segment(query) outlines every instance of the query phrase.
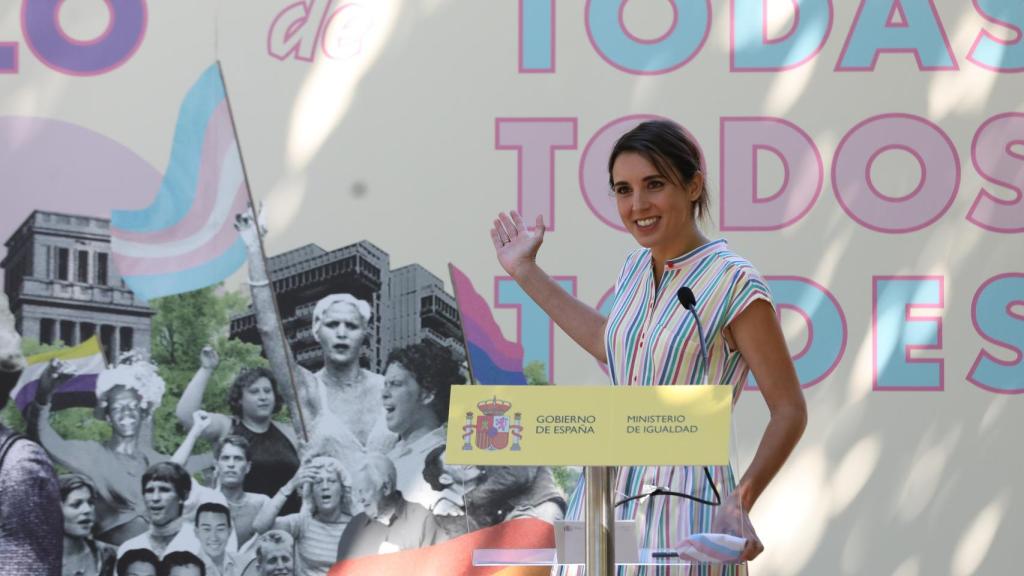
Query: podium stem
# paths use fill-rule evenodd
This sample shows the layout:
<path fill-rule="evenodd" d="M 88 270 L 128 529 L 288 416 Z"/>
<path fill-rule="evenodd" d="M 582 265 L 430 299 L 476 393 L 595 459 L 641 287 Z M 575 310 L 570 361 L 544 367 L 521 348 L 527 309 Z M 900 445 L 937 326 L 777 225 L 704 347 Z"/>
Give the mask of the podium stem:
<path fill-rule="evenodd" d="M 585 484 L 586 572 L 586 576 L 611 576 L 614 572 L 614 507 L 612 499 L 612 489 L 613 467 L 590 466 L 585 468 Z"/>

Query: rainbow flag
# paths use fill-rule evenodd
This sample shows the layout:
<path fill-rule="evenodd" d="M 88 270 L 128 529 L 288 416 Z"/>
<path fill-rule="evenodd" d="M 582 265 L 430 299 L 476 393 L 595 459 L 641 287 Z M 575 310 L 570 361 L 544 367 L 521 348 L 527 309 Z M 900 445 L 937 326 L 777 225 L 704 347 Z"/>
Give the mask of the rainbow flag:
<path fill-rule="evenodd" d="M 246 249 L 233 226 L 235 216 L 246 209 L 249 199 L 240 153 L 223 82 L 218 63 L 210 66 L 188 92 L 181 106 L 173 140 L 170 160 L 157 195 L 148 207 L 135 211 L 113 210 L 111 217 L 111 245 L 116 268 L 135 295 L 144 300 L 191 291 L 218 283 L 239 268 L 246 260 Z"/>
<path fill-rule="evenodd" d="M 18 409 L 24 414 L 30 403 L 34 401 L 40 378 L 52 359 L 57 359 L 65 362 L 73 376 L 54 392 L 51 404 L 54 410 L 75 406 L 89 407 L 95 405 L 95 388 L 98 375 L 106 366 L 98 338 L 94 336 L 77 346 L 31 356 L 26 359 L 28 364 L 10 394 Z"/>
<path fill-rule="evenodd" d="M 474 288 L 468 277 L 453 264 L 449 263 L 449 270 L 453 285 L 463 331 L 465 337 L 470 368 L 473 379 L 479 384 L 506 385 L 526 384 L 527 380 L 523 372 L 523 362 L 524 352 L 521 344 L 507 341 L 502 334 L 485 300 Z"/>

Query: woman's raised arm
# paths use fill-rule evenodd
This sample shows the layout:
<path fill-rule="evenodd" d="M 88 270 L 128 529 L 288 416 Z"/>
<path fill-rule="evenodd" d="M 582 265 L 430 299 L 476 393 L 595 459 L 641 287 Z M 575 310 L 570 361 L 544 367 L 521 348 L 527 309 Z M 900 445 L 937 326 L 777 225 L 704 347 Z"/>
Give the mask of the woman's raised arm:
<path fill-rule="evenodd" d="M 249 210 L 236 216 L 235 226 L 247 247 L 249 280 L 257 326 L 271 370 L 278 384 L 277 388 L 285 400 L 291 414 L 293 426 L 298 436 L 303 438 L 303 432 L 299 416 L 298 403 L 303 408 L 312 408 L 313 414 L 303 414 L 303 418 L 313 418 L 317 409 L 315 395 L 306 390 L 304 369 L 295 362 L 290 348 L 280 328 L 280 322 L 270 280 L 263 257 L 260 241 L 261 230 L 251 207 Z M 293 374 L 299 399 L 293 392 Z"/>
<path fill-rule="evenodd" d="M 200 366 L 184 390 L 177 404 L 175 412 L 179 421 L 186 430 L 191 430 L 194 424 L 193 414 L 200 409 L 205 391 L 210 378 L 219 364 L 219 357 L 215 349 L 209 345 L 204 347 L 200 353 Z M 209 414 L 212 419 L 204 428 L 200 437 L 214 442 L 230 430 L 231 422 L 229 417 L 221 414 Z"/>
<path fill-rule="evenodd" d="M 536 262 L 536 257 L 543 240 L 545 228 L 542 217 L 537 217 L 535 229 L 531 231 L 517 212 L 511 210 L 510 214 L 502 213 L 495 219 L 490 233 L 499 262 L 503 268 L 564 332 L 570 336 L 576 343 L 602 363 L 607 362 L 604 340 L 604 330 L 607 319 L 595 309 L 579 300 L 559 286 Z"/>

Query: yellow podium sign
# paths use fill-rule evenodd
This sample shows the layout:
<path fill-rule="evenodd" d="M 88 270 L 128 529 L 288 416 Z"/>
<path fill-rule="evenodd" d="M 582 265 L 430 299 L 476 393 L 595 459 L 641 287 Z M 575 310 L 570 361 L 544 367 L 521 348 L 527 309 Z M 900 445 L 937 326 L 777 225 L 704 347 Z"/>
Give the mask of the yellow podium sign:
<path fill-rule="evenodd" d="M 638 465 L 727 465 L 731 415 L 732 387 L 711 385 L 631 387 L 595 386 L 464 386 L 452 386 L 445 461 L 455 464 L 492 465 L 575 465 L 598 466 Z"/>

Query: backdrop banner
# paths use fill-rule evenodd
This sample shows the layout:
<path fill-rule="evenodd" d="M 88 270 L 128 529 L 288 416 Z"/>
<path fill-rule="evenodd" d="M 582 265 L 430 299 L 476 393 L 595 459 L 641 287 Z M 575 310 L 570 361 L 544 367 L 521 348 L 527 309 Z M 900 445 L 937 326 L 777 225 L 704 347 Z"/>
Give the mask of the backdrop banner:
<path fill-rule="evenodd" d="M 181 463 L 194 479 L 182 525 L 195 526 L 196 507 L 207 501 L 228 506 L 234 539 L 224 545 L 196 530 L 193 549 L 218 570 L 260 571 L 255 552 L 295 540 L 295 573 L 455 574 L 497 574 L 500 569 L 471 567 L 470 550 L 490 540 L 554 547 L 551 523 L 565 515 L 578 467 L 461 467 L 444 459 L 449 386 L 466 379 L 475 351 L 488 354 L 481 384 L 608 384 L 608 370 L 563 334 L 499 265 L 488 230 L 499 213 L 513 209 L 547 227 L 537 261 L 563 289 L 608 315 L 619 269 L 637 245 L 623 225 L 609 188 L 607 157 L 617 137 L 646 118 L 678 122 L 700 144 L 712 206 L 703 231 L 755 265 L 771 293 L 810 410 L 806 435 L 750 513 L 765 548 L 750 570 L 770 574 L 989 574 L 1013 571 L 1024 512 L 1024 467 L 1019 458 L 1024 362 L 1024 7 L 1019 0 L 264 0 L 9 0 L 0 9 L 0 269 L 25 356 L 75 357 L 92 338 L 88 376 L 55 374 L 56 387 L 34 383 L 2 411 L 3 423 L 38 438 L 62 473 L 79 472 L 96 484 L 94 524 L 78 536 L 119 546 L 145 538 L 158 515 L 143 499 L 142 473 L 160 460 Z M 751 377 L 733 408 L 735 474 L 741 477 L 757 448 L 770 413 Z M 473 313 L 464 335 L 455 294 Z M 248 212 L 246 190 L 262 210 L 262 226 Z M 373 518 L 390 510 L 397 520 L 386 526 Z M 223 84 L 210 71 L 220 61 Z"/>

